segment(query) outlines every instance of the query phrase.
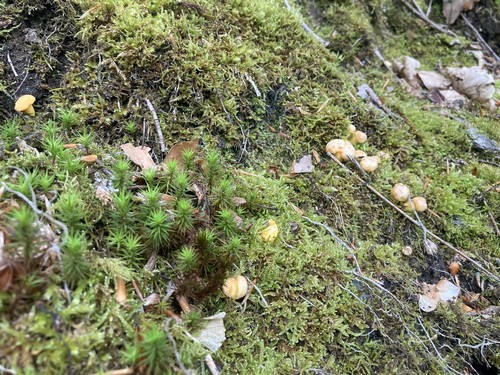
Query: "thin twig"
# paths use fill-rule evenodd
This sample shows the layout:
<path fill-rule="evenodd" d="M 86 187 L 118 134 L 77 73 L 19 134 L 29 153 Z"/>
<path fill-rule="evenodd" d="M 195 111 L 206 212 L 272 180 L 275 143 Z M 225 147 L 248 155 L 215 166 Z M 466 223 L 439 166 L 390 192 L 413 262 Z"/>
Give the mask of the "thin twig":
<path fill-rule="evenodd" d="M 26 72 L 24 77 L 20 84 L 19 85 L 14 92 L 13 95 L 14 96 L 17 92 L 23 85 L 29 73 L 29 70 L 31 61 L 29 60 L 26 68 Z"/>
<path fill-rule="evenodd" d="M 495 52 L 483 38 L 479 32 L 472 24 L 464 14 L 462 12 L 461 16 L 467 26 L 471 29 L 475 36 L 477 40 L 491 55 L 495 60 L 496 62 L 500 62 L 500 58 Z"/>
<path fill-rule="evenodd" d="M 205 362 L 209 370 L 212 375 L 218 375 L 220 374 L 214 361 L 210 353 L 205 356 Z"/>
<path fill-rule="evenodd" d="M 325 47 L 329 45 L 329 42 L 328 42 L 315 33 L 304 21 L 300 20 L 299 21 L 302 27 L 305 31 L 309 33 Z M 284 0 L 285 5 L 289 11 L 290 11 L 296 15 L 296 13 L 292 8 L 289 3 L 288 0 Z"/>
<path fill-rule="evenodd" d="M 415 225 L 420 228 L 422 227 L 419 222 L 411 217 L 401 209 L 394 204 L 372 186 L 357 175 L 348 168 L 342 163 L 333 155 L 331 153 L 327 153 L 329 157 L 343 169 L 349 173 L 350 175 L 354 177 L 367 188 L 373 193 L 390 206 Z M 465 253 L 458 249 L 448 242 L 438 236 L 432 232 L 427 230 L 426 232 L 428 236 L 433 238 L 449 248 L 469 261 L 496 281 L 500 283 L 500 278 L 488 270 L 478 262 L 473 259 Z"/>
<path fill-rule="evenodd" d="M 430 0 L 427 8 L 426 15 L 428 18 L 431 11 L 433 2 L 433 1 L 434 0 Z"/>
<path fill-rule="evenodd" d="M 18 77 L 18 73 L 17 73 L 10 57 L 10 54 L 8 50 L 7 53 L 7 60 L 10 65 L 12 71 L 15 77 Z"/>
<path fill-rule="evenodd" d="M 175 357 L 179 366 L 184 374 L 188 375 L 189 373 L 188 371 L 185 367 L 181 359 L 179 352 L 178 352 L 176 343 L 170 331 L 169 327 L 170 323 L 173 319 L 172 318 L 168 318 L 165 323 L 165 331 L 169 340 L 172 345 Z"/>
<path fill-rule="evenodd" d="M 357 269 L 359 273 L 362 273 L 361 269 L 356 256 L 354 250 L 337 236 L 331 228 L 322 223 L 314 221 L 309 218 L 305 216 L 302 216 L 303 219 L 305 219 L 311 223 L 322 227 L 329 232 L 330 235 L 341 245 L 348 250 L 351 255 L 352 255 L 356 265 L 356 269 Z"/>
<path fill-rule="evenodd" d="M 409 4 L 407 0 L 402 0 L 403 4 L 413 13 L 425 22 L 435 29 L 441 32 L 452 36 L 456 38 L 458 37 L 456 34 L 429 19 L 426 15 L 421 9 L 417 9 L 410 4 Z"/>
<path fill-rule="evenodd" d="M 32 210 L 37 214 L 44 217 L 45 218 L 55 225 L 62 229 L 66 237 L 68 234 L 68 230 L 67 226 L 63 223 L 55 219 L 46 213 L 37 208 L 35 204 L 28 199 L 25 195 L 8 187 L 3 181 L 2 185 L 4 189 L 12 194 L 16 195 L 18 198 L 22 199 L 25 203 L 29 205 Z"/>
<path fill-rule="evenodd" d="M 261 97 L 262 95 L 260 91 L 255 83 L 250 76 L 246 73 L 245 74 L 245 78 L 249 81 L 253 88 L 255 92 L 257 97 Z"/>
<path fill-rule="evenodd" d="M 150 100 L 147 97 L 145 100 L 149 109 L 153 116 L 159 140 L 160 146 L 161 151 L 163 155 L 161 156 L 165 156 L 167 149 L 165 145 L 163 134 L 161 129 L 161 125 L 157 114 L 153 105 Z"/>

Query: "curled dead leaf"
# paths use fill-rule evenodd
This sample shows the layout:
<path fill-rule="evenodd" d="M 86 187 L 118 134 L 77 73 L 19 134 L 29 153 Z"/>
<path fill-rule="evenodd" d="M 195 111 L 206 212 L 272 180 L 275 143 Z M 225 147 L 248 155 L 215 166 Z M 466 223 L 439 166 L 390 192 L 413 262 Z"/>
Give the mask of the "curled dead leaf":
<path fill-rule="evenodd" d="M 440 89 L 444 89 L 448 88 L 451 84 L 450 80 L 449 80 L 440 74 L 436 72 L 432 71 L 420 71 L 416 73 L 420 79 L 425 87 L 429 90 Z"/>
<path fill-rule="evenodd" d="M 294 161 L 292 164 L 291 173 L 309 173 L 313 171 L 314 167 L 312 163 L 312 159 L 311 155 L 305 155 L 297 162 Z"/>
<path fill-rule="evenodd" d="M 150 148 L 142 146 L 138 147 L 134 146 L 130 143 L 127 143 L 120 146 L 123 151 L 130 159 L 133 163 L 139 166 L 143 169 L 156 168 L 156 165 L 149 153 Z"/>
<path fill-rule="evenodd" d="M 196 140 L 186 141 L 182 141 L 175 144 L 170 150 L 164 160 L 164 164 L 165 163 L 170 160 L 175 160 L 179 163 L 183 162 L 182 161 L 182 158 L 183 152 L 187 150 L 191 150 L 195 151 L 198 149 L 199 145 L 199 141 L 197 138 Z"/>
<path fill-rule="evenodd" d="M 473 100 L 481 102 L 489 102 L 492 98 L 495 92 L 495 82 L 493 76 L 489 74 L 478 66 L 472 66 L 474 67 L 454 68 L 449 68 L 445 69 L 446 74 L 450 77 L 453 88 L 458 92 Z"/>
<path fill-rule="evenodd" d="M 417 72 L 420 67 L 420 62 L 417 60 L 409 56 L 403 56 L 393 61 L 392 65 L 393 71 L 406 80 L 410 85 L 415 87 L 420 86 L 419 82 L 417 78 Z"/>
<path fill-rule="evenodd" d="M 120 304 L 122 304 L 126 302 L 127 297 L 126 286 L 125 282 L 121 277 L 117 277 L 116 280 L 116 291 L 115 300 Z"/>

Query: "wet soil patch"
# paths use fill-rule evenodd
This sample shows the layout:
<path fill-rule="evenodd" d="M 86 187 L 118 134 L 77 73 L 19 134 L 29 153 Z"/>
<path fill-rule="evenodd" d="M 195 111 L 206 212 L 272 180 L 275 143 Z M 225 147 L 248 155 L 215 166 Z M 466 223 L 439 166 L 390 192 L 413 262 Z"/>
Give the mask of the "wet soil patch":
<path fill-rule="evenodd" d="M 0 92 L 0 117 L 9 118 L 15 115 L 13 109 L 16 98 L 27 93 L 37 97 L 37 106 L 47 104 L 51 89 L 59 87 L 61 81 L 67 69 L 69 62 L 67 56 L 68 52 L 75 50 L 75 42 L 72 37 L 71 26 L 63 16 L 58 14 L 54 4 L 47 4 L 45 8 L 33 12 L 29 15 L 25 14 L 20 15 L 18 19 L 10 20 L 10 23 L 19 26 L 1 39 L 3 47 L 0 51 L 0 58 L 3 62 L 3 68 L 0 72 L 0 78 L 7 88 L 4 92 Z"/>

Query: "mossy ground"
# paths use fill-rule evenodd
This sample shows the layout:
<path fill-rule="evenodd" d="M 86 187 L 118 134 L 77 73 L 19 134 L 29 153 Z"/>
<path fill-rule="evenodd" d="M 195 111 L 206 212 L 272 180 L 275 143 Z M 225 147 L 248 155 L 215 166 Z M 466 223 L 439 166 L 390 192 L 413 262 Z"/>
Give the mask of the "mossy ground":
<path fill-rule="evenodd" d="M 382 150 L 392 155 L 371 178 L 371 184 L 387 197 L 394 182 L 406 183 L 415 195 L 425 195 L 432 212 L 421 215 L 423 224 L 498 275 L 500 240 L 493 223 L 500 223 L 498 156 L 476 153 L 465 133 L 469 123 L 499 142 L 497 114 L 480 114 L 477 106 L 458 111 L 435 109 L 426 100 L 411 97 L 373 55 L 376 46 L 387 59 L 407 54 L 418 58 L 425 67 L 472 65 L 466 37 L 459 44 L 432 30 L 396 2 L 296 2 L 295 9 L 330 45 L 324 48 L 302 29 L 296 15 L 288 12 L 281 1 L 205 0 L 194 3 L 167 0 L 129 1 L 0 1 L 2 57 L 7 62 L 7 51 L 20 75 L 15 77 L 8 63 L 0 71 L 1 108 L 0 181 L 30 199 L 32 188 L 37 209 L 64 223 L 70 232 L 66 238 L 63 227 L 31 211 L 15 192 L 2 192 L 0 228 L 5 240 L 3 277 L 8 267 L 17 277 L 10 288 L 0 294 L 1 328 L 0 365 L 25 373 L 100 373 L 130 366 L 140 373 L 177 373 L 184 366 L 203 374 L 205 349 L 185 336 L 200 327 L 200 318 L 225 310 L 226 342 L 213 357 L 225 373 L 256 374 L 325 373 L 473 373 L 500 368 L 498 316 L 465 315 L 460 304 L 440 306 L 434 313 L 422 313 L 418 307 L 419 282 L 434 283 L 449 276 L 447 265 L 457 254 L 442 245 L 433 257 L 426 253 L 421 230 L 407 221 L 330 160 L 322 151 L 331 138 L 346 137 L 349 123 L 366 132 L 370 141 L 361 147 L 370 155 Z M 148 211 L 175 212 L 173 224 L 179 226 L 179 207 L 148 205 L 151 189 L 196 201 L 190 188 L 180 193 L 166 172 L 148 179 L 124 159 L 119 146 L 127 142 L 149 146 L 156 161 L 163 160 L 153 119 L 145 101 L 147 97 L 155 105 L 168 148 L 179 141 L 202 139 L 205 150 L 196 151 L 195 164 L 184 169 L 191 181 L 208 190 L 206 205 L 196 204 L 195 224 L 162 243 L 162 231 Z M 179 270 L 187 264 L 180 251 L 185 244 L 201 253 L 198 237 L 200 227 L 214 231 L 217 255 L 232 262 L 217 262 L 208 255 L 206 267 L 195 271 L 196 277 L 221 284 L 221 274 L 241 273 L 255 281 L 265 300 L 254 290 L 245 308 L 216 292 L 190 300 L 195 312 L 182 315 L 183 324 L 166 323 L 165 311 L 181 312 L 174 297 L 145 310 L 131 285 L 134 280 L 144 295 L 166 294 L 170 280 L 184 281 L 183 294 L 199 286 Z M 459 283 L 477 311 L 499 305 L 498 283 L 462 258 Z M 358 85 L 368 82 L 398 118 L 388 117 L 356 96 Z M 313 173 L 287 178 L 292 161 L 315 150 L 322 156 Z M 27 92 L 37 97 L 35 118 L 20 117 L 12 112 L 14 98 Z M 206 173 L 209 149 L 222 154 L 217 182 L 212 186 Z M 270 218 L 277 222 L 281 233 L 273 244 L 263 242 L 259 234 Z M 229 209 L 243 219 L 239 229 L 228 229 L 218 213 Z M 120 190 L 106 206 L 96 196 L 96 188 L 111 185 Z M 115 301 L 116 278 L 125 279 L 129 299 L 124 306 Z M 357 272 L 353 256 L 321 226 L 304 218 L 329 226 L 354 252 L 362 273 Z M 79 157 L 96 153 L 99 163 L 88 166 Z M 34 29 L 38 38 L 25 43 L 26 29 Z M 243 197 L 247 203 L 240 208 L 227 197 Z M 440 19 L 438 4 L 434 6 L 430 17 Z M 181 359 L 176 358 L 168 333 L 175 342 Z M 402 254 L 404 245 L 414 248 L 410 257 Z M 154 267 L 145 264 L 154 254 L 158 250 Z M 23 138 L 32 149 L 25 149 L 15 137 Z M 75 143 L 82 146 L 65 150 L 62 145 Z M 120 227 L 128 228 L 120 239 Z"/>

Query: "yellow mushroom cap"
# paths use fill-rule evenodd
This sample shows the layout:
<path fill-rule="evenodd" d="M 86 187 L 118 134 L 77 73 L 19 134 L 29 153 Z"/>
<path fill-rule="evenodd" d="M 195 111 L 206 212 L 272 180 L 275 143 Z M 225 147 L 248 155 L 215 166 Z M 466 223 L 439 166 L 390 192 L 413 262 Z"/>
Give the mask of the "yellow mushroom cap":
<path fill-rule="evenodd" d="M 365 152 L 361 150 L 356 150 L 355 153 L 355 158 L 359 160 L 367 156 L 366 152 Z"/>
<path fill-rule="evenodd" d="M 367 138 L 367 135 L 363 132 L 358 130 L 354 132 L 354 137 L 356 142 L 361 144 L 366 142 Z"/>
<path fill-rule="evenodd" d="M 404 204 L 406 210 L 410 210 L 408 211 L 414 210 L 417 212 L 423 212 L 427 210 L 427 206 L 426 199 L 423 197 L 413 197 L 411 201 Z"/>
<path fill-rule="evenodd" d="M 223 293 L 228 297 L 235 300 L 239 299 L 245 296 L 248 290 L 248 283 L 244 276 L 239 275 L 239 276 L 227 278 L 223 286 Z"/>
<path fill-rule="evenodd" d="M 400 183 L 396 183 L 393 187 L 391 191 L 391 195 L 393 199 L 399 202 L 406 202 L 408 199 L 410 195 L 410 189 L 405 185 Z"/>
<path fill-rule="evenodd" d="M 351 123 L 348 127 L 348 132 L 351 134 L 355 133 L 356 129 L 357 128 L 353 125 Z"/>
<path fill-rule="evenodd" d="M 341 161 L 345 161 L 349 160 L 349 156 L 354 157 L 355 155 L 355 150 L 350 142 L 342 139 L 332 139 L 326 146 L 326 151 L 332 154 Z"/>
<path fill-rule="evenodd" d="M 423 197 L 414 197 L 412 200 L 413 205 L 415 209 L 415 211 L 419 212 L 423 212 L 427 210 L 427 206 L 426 199 Z"/>
<path fill-rule="evenodd" d="M 34 96 L 30 95 L 24 95 L 20 97 L 16 101 L 15 105 L 14 110 L 18 112 L 22 112 L 26 110 L 31 106 L 32 106 L 36 99 Z"/>
<path fill-rule="evenodd" d="M 361 159 L 360 164 L 361 168 L 365 171 L 369 173 L 374 172 L 378 167 L 378 160 L 374 157 L 365 157 Z"/>

